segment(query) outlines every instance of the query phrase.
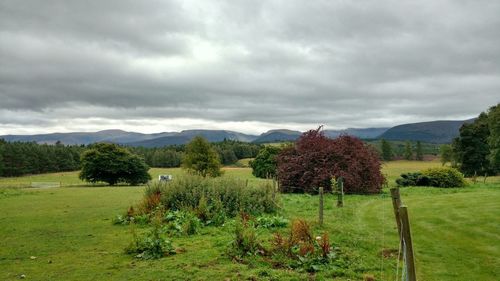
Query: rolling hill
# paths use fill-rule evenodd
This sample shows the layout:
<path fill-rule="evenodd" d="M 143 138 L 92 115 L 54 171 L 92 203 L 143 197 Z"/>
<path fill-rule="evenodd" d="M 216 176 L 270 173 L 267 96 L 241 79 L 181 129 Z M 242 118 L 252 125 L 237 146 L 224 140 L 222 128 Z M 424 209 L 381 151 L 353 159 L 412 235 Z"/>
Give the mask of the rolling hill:
<path fill-rule="evenodd" d="M 378 137 L 389 129 L 390 128 L 346 128 L 348 129 L 340 130 L 326 130 L 324 131 L 325 135 L 331 138 L 335 138 L 339 136 L 344 134 L 354 136 L 363 139 L 374 139 Z"/>
<path fill-rule="evenodd" d="M 185 144 L 198 135 L 202 136 L 211 142 L 217 142 L 225 140 L 235 140 L 244 142 L 267 143 L 289 141 L 295 141 L 303 132 L 283 129 L 268 131 L 258 136 L 225 130 L 186 130 L 179 132 L 166 132 L 150 134 L 122 131 L 124 130 L 108 130 L 93 132 L 55 133 L 49 134 L 27 135 L 8 135 L 0 136 L 0 138 L 9 141 L 35 142 L 40 143 L 54 144 L 58 141 L 68 145 L 77 144 L 77 145 L 84 144 L 85 145 L 97 142 L 112 142 L 131 146 L 160 147 L 168 145 L 176 145 Z M 342 130 L 324 130 L 325 135 L 331 138 L 344 134 L 355 136 L 362 139 L 376 139 L 383 138 L 387 140 L 403 141 L 407 140 L 412 141 L 420 141 L 432 143 L 448 143 L 459 134 L 459 129 L 464 123 L 473 121 L 474 119 L 454 121 L 433 121 L 399 125 L 391 128 L 350 128 Z"/>
<path fill-rule="evenodd" d="M 276 142 L 291 141 L 295 141 L 302 133 L 303 132 L 283 129 L 279 129 L 281 130 L 271 130 L 262 134 L 252 142 L 257 143 L 269 143 Z"/>
<path fill-rule="evenodd" d="M 168 145 L 178 145 L 187 143 L 196 136 L 201 136 L 205 138 L 211 142 L 219 142 L 225 140 L 234 140 L 246 142 L 250 142 L 254 140 L 258 136 L 244 134 L 232 131 L 220 130 L 185 130 L 178 133 L 166 136 L 139 141 L 133 142 L 128 142 L 123 144 L 130 146 L 155 147 L 160 147 Z"/>
<path fill-rule="evenodd" d="M 160 137 L 166 134 L 170 134 L 171 133 L 148 134 L 144 134 L 119 130 L 102 130 L 104 131 L 92 132 L 57 133 L 32 135 L 10 135 L 0 136 L 0 137 L 7 141 L 35 142 L 40 143 L 53 144 L 59 141 L 64 144 L 71 145 L 89 144 L 97 142 L 110 142 L 121 143 L 137 141 Z"/>
<path fill-rule="evenodd" d="M 460 127 L 465 123 L 470 123 L 474 121 L 474 119 L 468 119 L 470 120 L 450 121 L 437 121 L 414 123 L 396 126 L 391 128 L 378 137 L 388 140 L 402 140 L 419 141 L 433 143 L 451 143 L 454 138 L 458 136 Z"/>

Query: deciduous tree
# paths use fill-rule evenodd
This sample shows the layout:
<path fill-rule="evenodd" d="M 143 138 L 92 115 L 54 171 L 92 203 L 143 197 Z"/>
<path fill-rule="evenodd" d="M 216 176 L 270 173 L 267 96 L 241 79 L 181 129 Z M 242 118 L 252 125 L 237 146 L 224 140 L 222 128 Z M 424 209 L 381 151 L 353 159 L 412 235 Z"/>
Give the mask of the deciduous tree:
<path fill-rule="evenodd" d="M 148 173 L 149 168 L 146 164 L 143 159 L 124 148 L 115 144 L 107 143 L 99 143 L 92 146 L 82 154 L 81 160 L 82 168 L 79 177 L 83 180 L 90 182 L 105 182 L 111 185 L 119 183 L 126 183 L 134 185 L 146 182 L 152 178 Z"/>
<path fill-rule="evenodd" d="M 384 178 L 381 172 L 381 165 L 378 154 L 375 149 L 355 137 L 347 136 L 342 136 L 336 139 L 330 139 L 324 136 L 320 128 L 304 133 L 292 147 L 286 148 L 278 155 L 278 178 L 283 192 L 316 193 L 319 186 L 324 187 L 326 191 L 331 191 L 331 177 L 344 177 L 344 192 L 349 193 L 377 193 L 381 191 Z"/>

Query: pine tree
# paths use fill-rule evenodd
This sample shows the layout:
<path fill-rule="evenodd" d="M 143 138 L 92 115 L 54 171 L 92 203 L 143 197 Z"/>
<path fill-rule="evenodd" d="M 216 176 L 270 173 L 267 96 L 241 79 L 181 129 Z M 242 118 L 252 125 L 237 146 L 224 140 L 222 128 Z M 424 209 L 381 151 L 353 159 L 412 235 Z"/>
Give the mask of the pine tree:
<path fill-rule="evenodd" d="M 408 141 L 406 141 L 405 146 L 404 158 L 407 160 L 412 160 L 413 158 L 413 153 L 411 143 Z"/>
<path fill-rule="evenodd" d="M 491 166 L 497 168 L 495 169 L 500 170 L 500 104 L 497 105 L 490 108 L 488 114 L 488 122 L 490 134 L 488 138 L 488 144 L 490 148 L 490 158 Z"/>
<path fill-rule="evenodd" d="M 421 161 L 423 161 L 423 150 L 422 145 L 420 141 L 417 141 L 416 148 L 416 160 Z"/>
<path fill-rule="evenodd" d="M 459 137 L 455 139 L 453 148 L 461 171 L 467 176 L 480 175 L 489 175 L 494 173 L 495 167 L 491 166 L 490 157 L 490 148 L 488 142 L 488 138 L 490 137 L 490 133 L 488 121 L 488 117 L 486 113 L 481 113 L 474 123 L 468 124 L 464 124 L 460 129 L 460 133 Z"/>
<path fill-rule="evenodd" d="M 182 162 L 182 167 L 188 170 L 189 172 L 200 175 L 204 177 L 208 176 L 215 177 L 222 175 L 221 167 L 221 163 L 217 152 L 207 140 L 200 136 L 196 136 L 186 147 L 186 152 Z"/>
<path fill-rule="evenodd" d="M 382 159 L 385 161 L 391 161 L 393 157 L 392 147 L 390 143 L 384 139 L 381 140 L 381 141 Z"/>

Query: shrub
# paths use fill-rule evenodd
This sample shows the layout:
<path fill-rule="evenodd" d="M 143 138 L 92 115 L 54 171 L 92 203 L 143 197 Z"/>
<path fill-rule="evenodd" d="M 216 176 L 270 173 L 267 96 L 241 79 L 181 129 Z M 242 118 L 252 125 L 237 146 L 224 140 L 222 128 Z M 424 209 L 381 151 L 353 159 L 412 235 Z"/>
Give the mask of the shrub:
<path fill-rule="evenodd" d="M 453 168 L 431 168 L 422 172 L 423 176 L 429 177 L 429 185 L 437 187 L 462 187 L 466 185 L 465 179 L 461 173 L 457 170 Z"/>
<path fill-rule="evenodd" d="M 396 183 L 400 186 L 423 186 L 446 187 L 462 187 L 466 185 L 465 180 L 463 176 L 457 169 L 451 168 L 445 167 L 447 168 L 432 168 L 425 170 L 421 172 L 409 173 L 401 174 L 400 178 L 396 179 Z"/>
<path fill-rule="evenodd" d="M 344 192 L 349 193 L 357 193 L 364 194 L 377 193 L 381 191 L 384 178 L 381 172 L 381 164 L 377 152 L 357 138 L 349 136 L 342 136 L 336 139 L 328 139 L 321 131 L 321 127 L 305 133 L 299 138 L 294 147 L 284 149 L 278 156 L 278 175 L 281 191 L 288 193 L 293 192 L 304 193 L 317 193 L 318 186 L 323 186 L 326 191 L 331 191 L 330 181 L 332 177 L 344 177 Z"/>
<path fill-rule="evenodd" d="M 415 173 L 404 173 L 400 175 L 400 178 L 396 179 L 396 183 L 400 186 L 415 186 L 424 185 L 426 184 L 422 184 L 422 173 L 418 172 L 413 172 Z"/>
<path fill-rule="evenodd" d="M 278 210 L 277 199 L 273 194 L 271 186 L 265 184 L 255 187 L 247 187 L 245 181 L 239 180 L 232 178 L 204 178 L 197 176 L 189 175 L 184 177 L 180 177 L 173 181 L 165 183 L 154 183 L 161 192 L 161 204 L 163 208 L 171 210 L 195 210 L 198 216 L 205 223 L 218 223 L 226 217 L 234 217 L 241 211 L 255 215 L 263 213 L 273 213 Z"/>

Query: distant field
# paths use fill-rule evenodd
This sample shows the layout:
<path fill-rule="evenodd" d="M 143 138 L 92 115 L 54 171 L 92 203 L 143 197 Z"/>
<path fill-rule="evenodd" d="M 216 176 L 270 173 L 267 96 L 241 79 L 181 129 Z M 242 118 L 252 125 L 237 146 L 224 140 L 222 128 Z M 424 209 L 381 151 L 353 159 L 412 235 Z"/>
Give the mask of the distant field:
<path fill-rule="evenodd" d="M 99 184 L 93 185 L 82 181 L 78 179 L 78 172 L 62 172 L 58 173 L 53 173 L 37 175 L 17 177 L 13 178 L 0 178 L 0 187 L 30 187 L 32 182 L 60 182 L 62 186 L 101 186 L 104 184 Z M 388 180 L 390 186 L 395 186 L 395 180 L 401 173 L 418 171 L 432 167 L 441 167 L 441 163 L 437 160 L 433 161 L 413 161 L 400 160 L 382 163 L 382 172 Z M 258 182 L 262 180 L 251 175 L 251 169 L 238 166 L 247 166 L 251 158 L 240 160 L 238 165 L 224 168 L 225 172 L 224 176 L 237 177 L 246 180 L 248 179 L 250 183 Z M 158 175 L 162 174 L 170 174 L 175 177 L 185 173 L 181 168 L 153 168 L 149 170 L 153 180 L 158 179 Z M 500 182 L 500 177 L 489 177 L 486 182 Z"/>
<path fill-rule="evenodd" d="M 105 184 L 91 184 L 81 181 L 78 177 L 78 172 L 62 172 L 58 173 L 53 173 L 37 175 L 17 177 L 13 178 L 0 178 L 0 188 L 13 187 L 13 188 L 30 187 L 32 182 L 60 182 L 63 187 L 94 186 L 102 186 Z M 251 169 L 247 168 L 231 167 L 224 168 L 224 176 L 231 177 L 237 177 L 246 180 L 248 179 L 250 184 L 251 183 L 262 181 L 262 179 L 255 178 L 251 174 Z M 159 175 L 164 175 L 168 174 L 173 175 L 174 178 L 184 174 L 186 172 L 180 168 L 152 168 L 149 172 L 151 175 L 153 180 L 157 180 Z"/>
<path fill-rule="evenodd" d="M 69 187 L 46 189 L 9 189 L 4 186 L 40 181 L 60 181 L 66 184 L 85 184 L 77 180 L 77 172 L 70 172 L 0 180 L 0 246 L 0 280 L 19 280 L 20 274 L 26 274 L 26 280 L 225 280 L 303 280 L 313 278 L 309 274 L 276 269 L 258 262 L 244 264 L 233 262 L 223 254 L 231 238 L 232 224 L 220 228 L 205 227 L 201 234 L 186 238 L 173 238 L 174 245 L 186 249 L 184 253 L 154 261 L 138 261 L 122 252 L 131 240 L 129 227 L 111 225 L 111 219 L 141 198 L 144 187 Z M 402 189 L 402 199 L 409 208 L 416 253 L 418 278 L 423 281 L 488 281 L 497 280 L 500 275 L 500 204 L 500 178 L 490 178 L 487 184 L 475 184 L 462 189 L 409 188 Z M 344 208 L 334 208 L 335 198 L 329 194 L 326 199 L 325 222 L 324 230 L 330 233 L 333 245 L 349 250 L 362 272 L 357 276 L 343 277 L 334 280 L 361 280 L 362 273 L 373 274 L 377 280 L 396 280 L 396 257 L 382 258 L 380 252 L 384 249 L 397 249 L 398 243 L 390 198 L 387 193 L 373 196 L 347 195 Z M 315 223 L 317 215 L 317 196 L 301 195 L 282 195 L 283 215 L 288 218 L 305 218 Z M 384 170 L 391 182 L 401 173 L 441 165 L 436 162 L 397 161 L 384 164 Z M 254 184 L 263 181 L 252 176 L 249 168 L 227 168 L 224 176 L 240 178 Z M 160 174 L 172 174 L 176 177 L 183 173 L 181 169 L 151 169 L 154 179 Z M 313 277 L 317 280 L 331 280 L 330 272 L 320 272 Z M 258 234 L 264 240 L 269 239 L 271 233 L 265 229 Z M 315 231 L 321 230 L 315 225 Z"/>

